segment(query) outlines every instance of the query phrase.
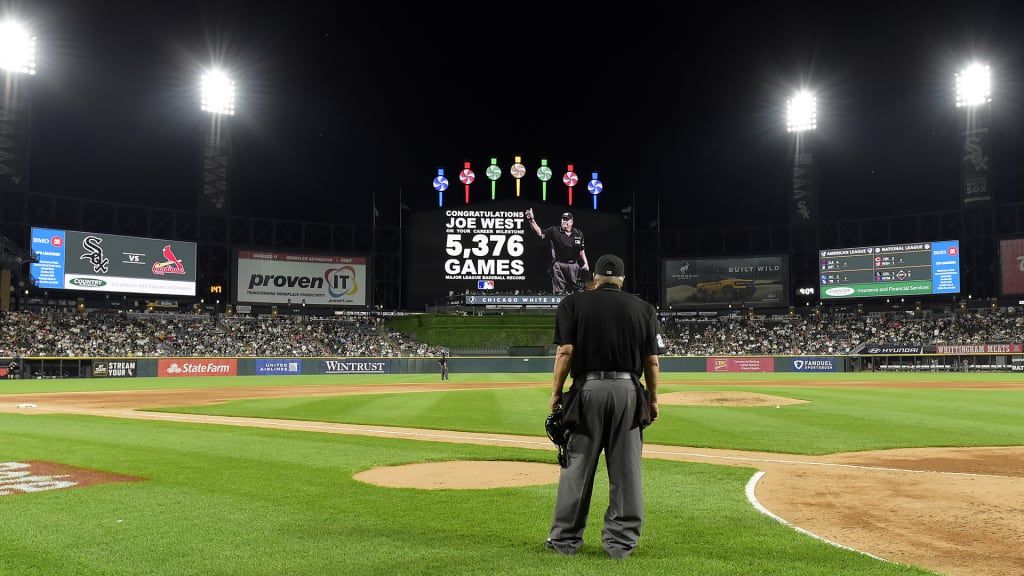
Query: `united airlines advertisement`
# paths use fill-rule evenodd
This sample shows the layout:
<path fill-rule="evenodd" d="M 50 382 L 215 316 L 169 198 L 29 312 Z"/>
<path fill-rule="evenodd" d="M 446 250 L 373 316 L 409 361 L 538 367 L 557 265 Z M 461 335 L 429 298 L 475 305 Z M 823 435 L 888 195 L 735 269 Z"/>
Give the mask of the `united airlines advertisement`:
<path fill-rule="evenodd" d="M 236 302 L 251 304 L 284 304 L 316 306 L 365 306 L 367 302 L 367 259 L 363 257 L 286 253 L 267 251 L 242 250 L 237 253 L 235 273 Z"/>
<path fill-rule="evenodd" d="M 196 296 L 197 252 L 196 243 L 32 227 L 30 245 L 38 260 L 30 265 L 30 273 L 36 287 L 47 289 L 182 296 Z"/>

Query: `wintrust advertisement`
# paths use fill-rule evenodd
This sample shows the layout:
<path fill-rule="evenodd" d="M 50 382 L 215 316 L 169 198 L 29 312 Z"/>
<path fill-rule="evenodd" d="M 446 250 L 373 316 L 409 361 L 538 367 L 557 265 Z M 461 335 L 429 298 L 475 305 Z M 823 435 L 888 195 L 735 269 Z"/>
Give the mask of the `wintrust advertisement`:
<path fill-rule="evenodd" d="M 320 370 L 322 374 L 340 374 L 353 373 L 360 374 L 383 373 L 390 373 L 390 364 L 388 360 L 322 360 Z"/>
<path fill-rule="evenodd" d="M 363 257 L 352 257 L 242 250 L 238 251 L 235 270 L 236 303 L 283 304 L 318 306 L 365 306 L 367 302 L 367 259 Z"/>
<path fill-rule="evenodd" d="M 203 358 L 170 358 L 158 360 L 158 377 L 190 377 L 213 376 L 237 376 L 237 359 Z"/>

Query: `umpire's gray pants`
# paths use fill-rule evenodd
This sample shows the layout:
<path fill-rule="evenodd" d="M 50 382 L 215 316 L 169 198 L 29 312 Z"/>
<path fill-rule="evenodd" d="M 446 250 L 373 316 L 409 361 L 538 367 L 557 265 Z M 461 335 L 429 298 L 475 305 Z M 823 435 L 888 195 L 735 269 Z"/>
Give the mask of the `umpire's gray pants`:
<path fill-rule="evenodd" d="M 554 515 L 548 540 L 551 546 L 564 553 L 573 554 L 583 545 L 583 536 L 591 501 L 595 476 L 600 456 L 604 452 L 609 481 L 609 499 L 602 532 L 602 545 L 611 556 L 618 558 L 628 556 L 638 543 L 644 514 L 641 465 L 642 455 L 642 440 L 640 427 L 633 427 L 637 398 L 636 388 L 632 380 L 589 380 L 582 389 L 582 423 L 572 436 L 568 447 L 569 467 L 561 469 Z"/>

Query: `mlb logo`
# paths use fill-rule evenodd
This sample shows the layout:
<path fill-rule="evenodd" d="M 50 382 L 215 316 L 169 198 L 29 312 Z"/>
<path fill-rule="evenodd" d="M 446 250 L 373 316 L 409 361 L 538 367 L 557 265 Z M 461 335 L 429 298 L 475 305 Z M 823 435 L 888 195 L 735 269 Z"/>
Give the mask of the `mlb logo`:
<path fill-rule="evenodd" d="M 478 280 L 478 289 L 483 290 L 494 290 L 494 280 Z"/>

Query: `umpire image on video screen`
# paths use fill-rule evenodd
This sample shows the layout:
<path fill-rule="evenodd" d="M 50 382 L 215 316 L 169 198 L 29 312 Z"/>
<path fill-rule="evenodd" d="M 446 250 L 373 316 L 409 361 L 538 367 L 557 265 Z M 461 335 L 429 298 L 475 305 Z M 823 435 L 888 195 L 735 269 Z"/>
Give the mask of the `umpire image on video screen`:
<path fill-rule="evenodd" d="M 551 226 L 544 229 L 536 222 L 532 207 L 526 211 L 526 220 L 537 236 L 550 242 L 552 260 L 549 271 L 552 283 L 552 293 L 563 295 L 583 290 L 589 271 L 589 266 L 585 250 L 585 243 L 583 231 L 574 227 L 574 219 L 572 213 L 564 212 L 561 216 L 560 226 Z"/>

